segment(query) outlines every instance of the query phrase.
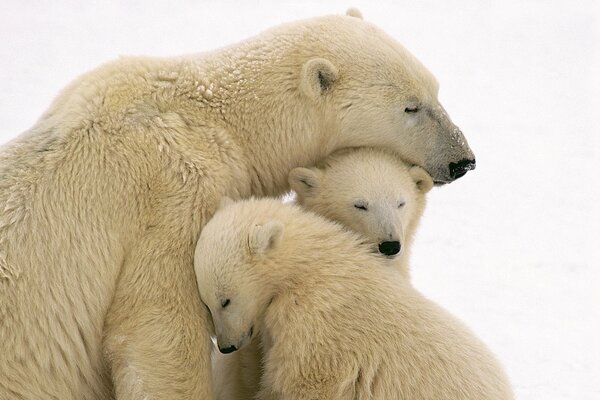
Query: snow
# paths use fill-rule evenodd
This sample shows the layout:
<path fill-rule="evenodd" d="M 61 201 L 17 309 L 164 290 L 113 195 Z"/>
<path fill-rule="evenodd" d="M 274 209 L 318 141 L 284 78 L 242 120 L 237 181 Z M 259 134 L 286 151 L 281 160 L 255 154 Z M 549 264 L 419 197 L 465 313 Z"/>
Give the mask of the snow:
<path fill-rule="evenodd" d="M 32 125 L 62 87 L 76 76 L 118 56 L 138 54 L 168 56 L 205 51 L 243 39 L 273 25 L 296 19 L 343 11 L 355 5 L 365 17 L 399 40 L 430 68 L 441 83 L 441 100 L 454 121 L 459 125 L 477 155 L 477 169 L 451 185 L 433 190 L 413 253 L 413 281 L 420 290 L 464 320 L 493 349 L 506 367 L 519 399 L 600 399 L 600 242 L 600 186 L 596 180 L 600 167 L 599 130 L 600 3 L 596 1 L 456 1 L 328 1 L 168 1 L 121 1 L 87 2 L 59 0 L 50 2 L 4 2 L 0 16 L 0 139 L 3 143 Z"/>

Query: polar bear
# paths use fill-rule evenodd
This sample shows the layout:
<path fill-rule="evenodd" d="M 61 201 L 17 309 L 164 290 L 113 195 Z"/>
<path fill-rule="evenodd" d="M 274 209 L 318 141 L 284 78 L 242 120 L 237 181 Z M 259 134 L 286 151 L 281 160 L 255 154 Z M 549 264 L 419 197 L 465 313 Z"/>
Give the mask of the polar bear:
<path fill-rule="evenodd" d="M 491 352 L 461 323 L 417 292 L 396 269 L 389 268 L 385 259 L 375 253 L 362 237 L 329 220 L 290 204 L 283 204 L 275 199 L 251 199 L 222 206 L 204 228 L 198 241 L 195 256 L 195 268 L 200 296 L 211 312 L 219 348 L 224 354 L 243 349 L 255 337 L 261 337 L 265 357 L 260 391 L 257 398 L 290 400 L 331 399 L 462 399 L 512 399 L 512 391 L 503 370 Z"/>
<path fill-rule="evenodd" d="M 437 99 L 438 84 L 429 71 L 398 43 L 370 23 L 351 16 L 327 16 L 282 25 L 243 42 L 212 52 L 180 58 L 123 58 L 80 77 L 59 96 L 33 128 L 0 150 L 0 317 L 0 398 L 123 399 L 162 398 L 211 398 L 209 315 L 197 294 L 193 266 L 194 243 L 223 195 L 238 198 L 281 194 L 289 189 L 288 172 L 295 167 L 313 165 L 337 149 L 364 146 L 385 147 L 427 170 L 438 184 L 450 182 L 474 167 L 474 156 L 459 129 L 452 123 Z"/>
<path fill-rule="evenodd" d="M 408 165 L 392 153 L 381 149 L 359 148 L 334 152 L 317 167 L 293 169 L 289 175 L 290 186 L 296 193 L 296 202 L 304 208 L 338 222 L 364 236 L 371 245 L 373 251 L 380 253 L 391 259 L 389 263 L 409 279 L 409 257 L 412 241 L 426 204 L 426 193 L 434 186 L 431 177 L 421 167 Z M 260 340 L 255 340 L 243 350 L 229 355 L 213 354 L 214 386 L 217 400 L 240 400 L 253 397 L 259 388 L 262 353 Z"/>
<path fill-rule="evenodd" d="M 338 222 L 365 236 L 373 246 L 374 250 L 393 260 L 393 264 L 408 277 L 409 255 L 413 239 L 426 204 L 426 195 L 433 186 L 433 181 L 427 172 L 420 167 L 407 164 L 390 152 L 380 149 L 361 148 L 339 151 L 331 155 L 319 167 L 305 168 L 301 167 L 293 169 L 289 175 L 290 186 L 296 193 L 296 201 L 304 208 Z"/>

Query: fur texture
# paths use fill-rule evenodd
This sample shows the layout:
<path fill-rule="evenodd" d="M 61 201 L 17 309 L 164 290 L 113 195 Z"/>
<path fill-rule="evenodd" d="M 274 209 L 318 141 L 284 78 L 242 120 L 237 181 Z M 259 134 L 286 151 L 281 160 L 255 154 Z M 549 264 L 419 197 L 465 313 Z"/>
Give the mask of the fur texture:
<path fill-rule="evenodd" d="M 361 237 L 328 220 L 292 205 L 273 200 L 263 199 L 240 202 L 220 209 L 204 228 L 197 245 L 195 267 L 201 297 L 212 313 L 219 349 L 243 349 L 255 335 L 261 339 L 265 354 L 264 371 L 258 398 L 291 400 L 358 399 L 451 399 L 472 400 L 512 398 L 510 386 L 502 369 L 488 349 L 461 323 L 412 288 L 398 270 L 392 268 L 379 256 L 373 253 Z"/>
<path fill-rule="evenodd" d="M 437 84 L 429 72 L 399 45 L 375 27 L 357 18 L 332 16 L 283 25 L 241 43 L 211 53 L 174 59 L 124 58 L 84 75 L 64 90 L 32 129 L 4 147 L 0 154 L 0 286 L 0 398 L 121 399 L 170 398 L 211 399 L 209 319 L 196 291 L 193 268 L 194 243 L 222 196 L 278 195 L 288 190 L 288 172 L 298 165 L 312 165 L 339 147 L 386 146 L 430 170 L 441 181 L 448 181 L 448 164 L 473 155 L 448 118 L 438 112 Z M 423 104 L 421 115 L 403 113 L 405 104 Z"/>
<path fill-rule="evenodd" d="M 391 153 L 382 150 L 367 148 L 337 151 L 315 168 L 296 168 L 290 172 L 289 181 L 291 187 L 296 193 L 296 202 L 306 209 L 340 223 L 365 237 L 373 252 L 380 253 L 379 244 L 387 240 L 396 240 L 401 244 L 400 252 L 396 255 L 388 257 L 389 264 L 397 268 L 409 280 L 409 259 L 414 235 L 426 203 L 426 194 L 432 187 L 433 183 L 430 176 L 421 168 L 407 165 Z M 233 354 L 224 355 L 217 352 L 213 353 L 215 392 L 218 400 L 239 400 L 255 396 L 258 391 L 261 376 L 262 360 L 260 341 L 255 340 L 244 349 Z"/>
<path fill-rule="evenodd" d="M 421 167 L 407 165 L 393 154 L 380 149 L 362 148 L 336 152 L 326 159 L 320 166 L 311 168 L 296 168 L 290 172 L 289 181 L 292 188 L 297 193 L 297 202 L 304 208 L 326 217 L 341 224 L 366 237 L 371 244 L 373 252 L 380 252 L 380 244 L 387 241 L 398 241 L 400 245 L 400 252 L 389 256 L 390 261 L 408 277 L 409 261 L 411 245 L 426 204 L 426 194 L 434 186 L 431 178 Z"/>

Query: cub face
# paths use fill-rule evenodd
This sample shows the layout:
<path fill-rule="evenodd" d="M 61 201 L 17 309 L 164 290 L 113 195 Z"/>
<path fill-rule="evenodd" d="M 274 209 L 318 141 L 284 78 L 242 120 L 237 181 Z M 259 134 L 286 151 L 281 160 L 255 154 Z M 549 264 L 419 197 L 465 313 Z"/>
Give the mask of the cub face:
<path fill-rule="evenodd" d="M 223 354 L 230 353 L 246 346 L 257 333 L 258 323 L 273 296 L 269 283 L 262 278 L 259 272 L 265 257 L 277 246 L 283 234 L 283 225 L 277 221 L 240 223 L 229 204 L 231 200 L 225 199 L 220 208 L 204 228 L 197 242 L 194 259 L 194 266 L 201 299 L 211 312 L 219 349 Z"/>
<path fill-rule="evenodd" d="M 336 153 L 327 159 L 322 168 L 297 168 L 291 171 L 289 177 L 290 186 L 297 194 L 297 200 L 303 207 L 334 220 L 367 237 L 373 244 L 373 250 L 391 258 L 401 255 L 408 236 L 413 234 L 424 207 L 426 194 L 433 186 L 433 180 L 422 168 L 408 165 L 400 161 L 393 155 L 386 152 L 372 149 L 357 149 Z"/>

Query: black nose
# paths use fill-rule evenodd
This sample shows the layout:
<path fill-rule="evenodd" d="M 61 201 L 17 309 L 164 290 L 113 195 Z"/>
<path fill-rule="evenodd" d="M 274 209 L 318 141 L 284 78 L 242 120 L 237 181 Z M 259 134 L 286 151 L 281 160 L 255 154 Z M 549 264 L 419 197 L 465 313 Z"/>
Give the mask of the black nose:
<path fill-rule="evenodd" d="M 475 169 L 476 165 L 476 161 L 474 160 L 463 159 L 455 163 L 453 162 L 450 163 L 449 166 L 450 175 L 453 180 L 461 177 L 465 175 L 469 171 Z"/>
<path fill-rule="evenodd" d="M 223 348 L 219 347 L 220 352 L 224 354 L 228 354 L 233 352 L 239 349 L 234 345 L 232 345 L 226 348 Z"/>
<path fill-rule="evenodd" d="M 387 256 L 390 256 L 398 254 L 400 252 L 401 246 L 399 241 L 384 241 L 379 244 L 379 252 Z"/>

